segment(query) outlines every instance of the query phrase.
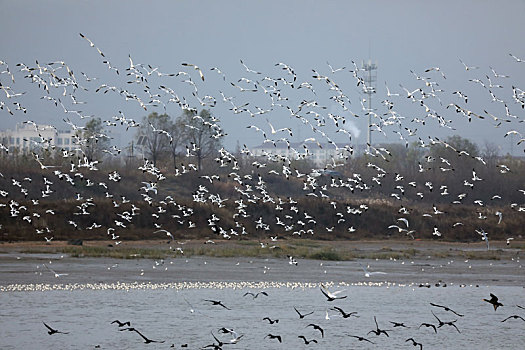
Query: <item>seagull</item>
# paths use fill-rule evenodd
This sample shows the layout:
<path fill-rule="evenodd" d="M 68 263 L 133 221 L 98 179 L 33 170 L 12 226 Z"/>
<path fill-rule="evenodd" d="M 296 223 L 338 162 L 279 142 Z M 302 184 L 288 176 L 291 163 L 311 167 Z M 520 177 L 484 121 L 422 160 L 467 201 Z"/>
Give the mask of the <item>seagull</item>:
<path fill-rule="evenodd" d="M 366 267 L 361 264 L 359 264 L 363 270 L 365 274 L 365 277 L 369 278 L 370 277 L 372 276 L 370 275 L 382 274 L 386 274 L 385 272 L 377 271 L 373 272 L 369 272 Z"/>
<path fill-rule="evenodd" d="M 459 58 L 460 62 L 464 65 L 466 71 L 468 71 L 473 69 L 477 69 L 480 67 L 474 66 L 468 66 L 460 59 Z"/>
<path fill-rule="evenodd" d="M 525 60 L 522 59 L 517 57 L 511 53 L 509 53 L 510 56 L 516 60 L 516 62 L 525 62 Z"/>
<path fill-rule="evenodd" d="M 205 79 L 203 74 L 200 68 L 196 65 L 188 63 L 182 63 L 183 66 L 188 66 L 192 67 L 199 72 L 200 77 L 203 82 Z"/>
<path fill-rule="evenodd" d="M 326 288 L 323 284 L 321 284 L 320 289 L 323 294 L 327 297 L 327 301 L 333 301 L 339 299 L 343 299 L 347 297 L 347 296 L 338 297 L 337 294 L 338 294 L 344 291 L 344 290 L 332 292 L 328 291 Z"/>
<path fill-rule="evenodd" d="M 54 274 L 55 277 L 58 278 L 62 276 L 66 276 L 69 274 L 65 273 L 57 273 L 46 265 L 47 264 L 43 264 L 44 266 L 45 267 Z"/>
<path fill-rule="evenodd" d="M 174 236 L 168 231 L 164 229 L 160 229 L 156 231 L 153 232 L 156 233 L 161 232 L 165 232 L 167 235 L 168 236 L 172 239 L 170 240 L 174 240 Z"/>
<path fill-rule="evenodd" d="M 59 331 L 55 329 L 54 329 L 45 323 L 43 321 L 44 326 L 48 329 L 48 334 L 51 335 L 58 333 L 67 334 L 69 334 L 69 332 L 65 332 Z"/>
<path fill-rule="evenodd" d="M 503 306 L 503 304 L 498 301 L 498 297 L 491 293 L 490 292 L 491 299 L 482 299 L 482 300 L 487 302 L 493 305 L 495 312 L 499 306 Z"/>

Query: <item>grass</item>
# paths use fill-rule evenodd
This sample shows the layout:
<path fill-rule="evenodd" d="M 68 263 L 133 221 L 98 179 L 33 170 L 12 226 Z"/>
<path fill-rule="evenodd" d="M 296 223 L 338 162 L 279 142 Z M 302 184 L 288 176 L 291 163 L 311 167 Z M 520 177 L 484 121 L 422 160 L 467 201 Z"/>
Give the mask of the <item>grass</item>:
<path fill-rule="evenodd" d="M 340 261 L 360 259 L 378 259 L 385 260 L 394 259 L 399 260 L 430 256 L 434 258 L 441 258 L 458 257 L 476 260 L 499 260 L 509 254 L 500 248 L 488 251 L 482 250 L 441 249 L 437 250 L 420 250 L 413 248 L 398 248 L 384 247 L 376 249 L 361 250 L 344 248 L 336 245 L 299 240 L 280 243 L 279 247 L 270 245 L 262 249 L 258 241 L 238 241 L 231 244 L 201 245 L 187 246 L 183 247 L 184 254 L 169 249 L 164 246 L 148 248 L 119 246 L 115 247 L 103 246 L 52 246 L 28 248 L 20 251 L 21 253 L 38 254 L 67 254 L 73 257 L 100 257 L 122 259 L 159 259 L 198 256 L 205 256 L 221 258 L 242 257 L 265 258 L 286 258 L 291 255 L 296 258 L 335 261 Z"/>

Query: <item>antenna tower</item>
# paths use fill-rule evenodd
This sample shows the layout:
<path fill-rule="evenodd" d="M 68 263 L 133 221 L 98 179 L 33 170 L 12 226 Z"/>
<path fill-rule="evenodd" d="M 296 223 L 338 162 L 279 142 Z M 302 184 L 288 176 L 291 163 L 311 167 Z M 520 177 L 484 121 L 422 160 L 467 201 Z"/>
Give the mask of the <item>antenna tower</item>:
<path fill-rule="evenodd" d="M 377 61 L 373 64 L 369 58 L 368 62 L 362 62 L 362 70 L 365 71 L 366 76 L 364 77 L 363 94 L 368 95 L 367 102 L 368 100 L 368 116 L 367 139 L 367 150 L 370 151 L 370 146 L 372 143 L 371 127 L 372 105 L 372 95 L 376 93 L 375 83 L 377 79 Z"/>

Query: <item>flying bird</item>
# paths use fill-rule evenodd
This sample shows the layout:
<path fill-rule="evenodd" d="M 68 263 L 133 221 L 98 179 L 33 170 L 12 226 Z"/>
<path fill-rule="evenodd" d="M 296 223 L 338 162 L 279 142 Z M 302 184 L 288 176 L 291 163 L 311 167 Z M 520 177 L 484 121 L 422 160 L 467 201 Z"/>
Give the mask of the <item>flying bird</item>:
<path fill-rule="evenodd" d="M 487 302 L 493 305 L 495 311 L 496 311 L 498 307 L 502 306 L 504 305 L 497 300 L 499 300 L 498 297 L 491 293 L 490 292 L 491 299 L 482 299 L 482 300 Z"/>
<path fill-rule="evenodd" d="M 344 290 L 339 291 L 331 292 L 328 290 L 326 288 L 323 284 L 321 284 L 320 289 L 323 294 L 324 294 L 328 301 L 333 301 L 339 299 L 343 299 L 347 297 L 348 296 L 342 296 L 340 297 L 336 295 L 338 294 L 344 291 Z"/>
<path fill-rule="evenodd" d="M 48 334 L 51 335 L 59 333 L 64 334 L 69 334 L 69 332 L 64 332 L 54 329 L 45 323 L 43 321 L 44 326 L 48 329 Z"/>

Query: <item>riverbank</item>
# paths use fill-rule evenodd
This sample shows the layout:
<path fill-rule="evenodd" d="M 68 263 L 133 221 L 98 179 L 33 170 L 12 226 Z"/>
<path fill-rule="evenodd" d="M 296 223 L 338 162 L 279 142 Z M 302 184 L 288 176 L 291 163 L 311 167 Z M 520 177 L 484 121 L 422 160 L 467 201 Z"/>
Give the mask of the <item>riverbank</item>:
<path fill-rule="evenodd" d="M 218 241 L 206 244 L 202 241 L 171 242 L 159 241 L 124 242 L 116 247 L 108 247 L 109 242 L 101 241 L 84 242 L 84 246 L 71 246 L 62 241 L 45 244 L 38 242 L 8 243 L 0 244 L 0 285 L 41 283 L 54 284 L 136 282 L 164 283 L 168 282 L 253 281 L 267 281 L 316 282 L 331 281 L 352 283 L 367 282 L 405 283 L 442 286 L 447 284 L 484 285 L 504 285 L 525 286 L 525 274 L 519 258 L 524 254 L 523 242 L 514 242 L 508 247 L 505 242 L 491 242 L 491 250 L 487 251 L 485 243 L 476 244 L 417 241 L 355 241 L 333 242 L 302 240 L 285 240 L 262 248 L 260 242 L 244 241 Z M 293 258 L 297 265 L 293 264 L 287 255 L 290 251 Z M 367 267 L 370 274 L 367 278 L 363 266 Z"/>

